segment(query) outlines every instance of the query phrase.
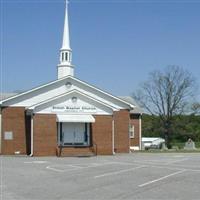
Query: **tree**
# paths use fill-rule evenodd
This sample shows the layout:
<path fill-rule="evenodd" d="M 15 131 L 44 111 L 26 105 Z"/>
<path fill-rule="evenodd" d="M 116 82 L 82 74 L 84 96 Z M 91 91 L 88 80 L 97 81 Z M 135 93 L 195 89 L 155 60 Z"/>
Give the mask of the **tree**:
<path fill-rule="evenodd" d="M 186 112 L 188 104 L 193 96 L 195 83 L 194 79 L 190 73 L 182 68 L 178 66 L 168 66 L 162 71 L 154 71 L 149 74 L 149 79 L 141 85 L 139 90 L 132 95 L 140 105 L 144 109 L 149 113 L 153 115 L 158 116 L 161 122 L 161 131 L 165 139 L 167 146 L 170 148 L 171 137 L 173 133 L 173 116 L 182 114 Z"/>
<path fill-rule="evenodd" d="M 191 109 L 193 113 L 194 114 L 196 115 L 200 114 L 200 103 L 196 102 L 192 104 Z"/>

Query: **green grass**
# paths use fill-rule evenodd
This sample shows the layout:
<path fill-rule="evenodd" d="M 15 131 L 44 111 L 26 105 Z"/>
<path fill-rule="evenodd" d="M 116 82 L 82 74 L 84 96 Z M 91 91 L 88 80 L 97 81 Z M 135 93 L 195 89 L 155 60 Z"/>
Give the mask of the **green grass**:
<path fill-rule="evenodd" d="M 147 150 L 142 150 L 137 152 L 148 153 L 200 153 L 200 149 L 192 150 L 177 149 L 162 150 L 158 149 L 151 149 Z M 135 150 L 134 153 L 137 153 Z"/>
<path fill-rule="evenodd" d="M 200 153 L 200 142 L 195 142 L 195 145 L 196 149 L 192 150 L 186 150 L 184 149 L 185 143 L 181 142 L 174 142 L 170 143 L 172 144 L 172 149 L 163 150 L 161 149 L 152 149 L 139 151 L 141 152 L 158 153 L 172 153 L 170 152 L 174 153 L 172 152 L 180 153 L 178 152 L 183 153 L 194 153 L 192 152 Z"/>
<path fill-rule="evenodd" d="M 173 142 L 172 144 L 172 148 L 174 145 L 174 147 L 178 147 L 179 149 L 183 149 L 185 145 L 185 143 Z M 200 148 L 200 142 L 195 142 L 195 146 L 196 148 Z"/>

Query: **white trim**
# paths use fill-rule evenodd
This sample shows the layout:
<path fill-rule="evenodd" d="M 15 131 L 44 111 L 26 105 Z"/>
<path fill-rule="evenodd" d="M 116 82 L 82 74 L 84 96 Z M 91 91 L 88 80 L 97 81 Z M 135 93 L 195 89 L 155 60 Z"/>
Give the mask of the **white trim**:
<path fill-rule="evenodd" d="M 116 107 L 112 106 L 109 105 L 103 102 L 92 97 L 88 95 L 86 95 L 83 93 L 75 89 L 73 90 L 72 90 L 66 93 L 60 95 L 53 98 L 51 98 L 47 100 L 41 102 L 37 104 L 27 107 L 26 108 L 26 109 L 30 109 L 32 110 L 39 106 L 43 105 L 44 104 L 58 99 L 69 95 L 75 93 L 76 93 L 85 97 L 85 98 L 93 100 L 94 102 L 98 102 L 99 104 L 104 105 L 104 106 L 109 108 L 113 110 L 119 110 Z"/>
<path fill-rule="evenodd" d="M 109 93 L 102 90 L 89 84 L 78 79 L 74 77 L 70 76 L 66 76 L 66 77 L 61 78 L 57 80 L 53 81 L 38 87 L 32 89 L 22 93 L 0 101 L 0 105 L 5 102 L 16 98 L 24 95 L 38 90 L 42 88 L 47 87 L 54 84 L 55 83 L 60 82 L 64 80 L 71 79 L 80 83 L 99 92 L 111 97 L 112 98 L 117 100 L 125 104 L 126 105 L 130 106 L 130 108 L 134 108 L 135 106 L 117 97 L 110 94 Z"/>
<path fill-rule="evenodd" d="M 57 114 L 57 122 L 67 122 L 82 123 L 93 123 L 95 122 L 95 118 L 91 115 L 81 115 L 73 114 L 75 115 L 70 114 L 70 115 L 61 114 Z"/>
<path fill-rule="evenodd" d="M 29 90 L 13 96 L 8 98 L 1 101 L 0 100 L 0 104 L 4 103 L 5 102 L 16 98 L 32 92 L 36 91 L 40 89 L 54 84 L 54 83 L 58 83 L 57 82 L 62 80 L 66 78 L 65 76 L 64 78 L 50 82 L 46 84 L 39 86 Z"/>
<path fill-rule="evenodd" d="M 132 108 L 137 107 L 133 105 L 128 102 L 125 101 L 117 97 L 110 94 L 109 93 L 102 90 L 97 87 L 96 87 L 85 82 L 79 79 L 73 77 L 73 79 L 85 85 L 86 85 L 91 88 L 98 91 L 111 97 L 119 101 L 120 101 L 125 104 L 130 106 Z"/>

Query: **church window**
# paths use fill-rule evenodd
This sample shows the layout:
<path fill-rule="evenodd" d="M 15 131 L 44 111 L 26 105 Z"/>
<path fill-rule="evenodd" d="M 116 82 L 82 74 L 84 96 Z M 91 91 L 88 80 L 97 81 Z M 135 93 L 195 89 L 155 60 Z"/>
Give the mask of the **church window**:
<path fill-rule="evenodd" d="M 132 125 L 131 124 L 129 129 L 130 137 L 130 138 L 134 138 L 134 126 Z"/>

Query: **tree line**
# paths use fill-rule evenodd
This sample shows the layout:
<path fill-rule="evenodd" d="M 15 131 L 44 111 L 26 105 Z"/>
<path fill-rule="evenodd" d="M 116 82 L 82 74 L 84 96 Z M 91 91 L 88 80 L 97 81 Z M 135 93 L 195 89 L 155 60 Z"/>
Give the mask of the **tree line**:
<path fill-rule="evenodd" d="M 143 116 L 143 136 L 158 136 L 164 138 L 169 149 L 173 141 L 185 141 L 189 138 L 200 141 L 200 116 L 197 114 L 200 114 L 200 103 L 194 101 L 197 89 L 196 81 L 192 74 L 182 68 L 178 66 L 169 66 L 162 70 L 157 70 L 150 73 L 148 80 L 142 83 L 137 91 L 132 95 L 137 102 L 143 109 L 145 114 Z"/>
<path fill-rule="evenodd" d="M 196 142 L 200 142 L 200 116 L 198 115 L 190 114 L 188 115 L 177 115 L 173 117 L 171 125 L 171 143 L 167 145 L 169 146 L 167 147 L 171 147 L 172 143 L 176 143 L 176 142 L 180 143 L 184 143 L 185 142 L 190 138 L 194 141 Z M 160 137 L 164 138 L 166 136 L 164 135 L 165 131 L 163 129 L 162 122 L 158 116 L 147 114 L 143 114 L 142 119 L 142 136 L 145 137 Z"/>

